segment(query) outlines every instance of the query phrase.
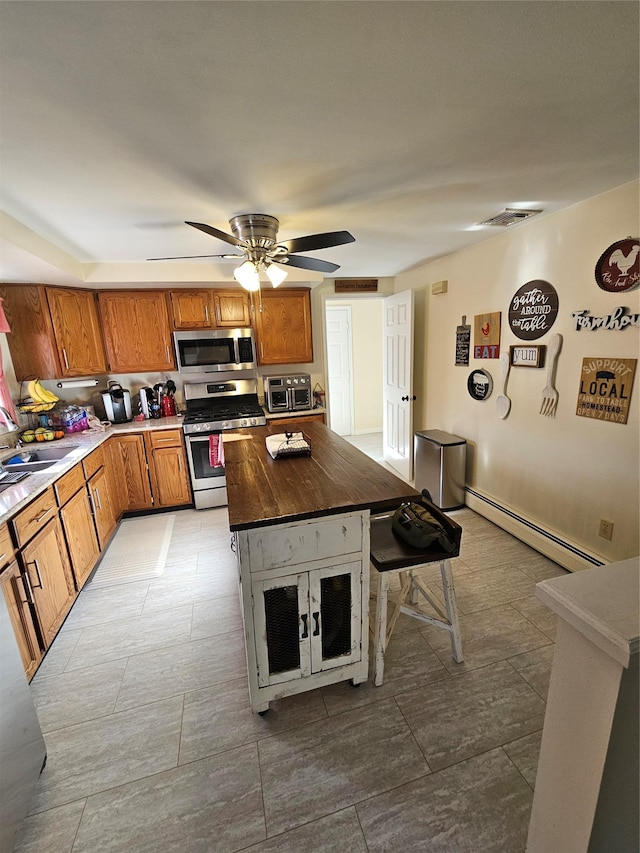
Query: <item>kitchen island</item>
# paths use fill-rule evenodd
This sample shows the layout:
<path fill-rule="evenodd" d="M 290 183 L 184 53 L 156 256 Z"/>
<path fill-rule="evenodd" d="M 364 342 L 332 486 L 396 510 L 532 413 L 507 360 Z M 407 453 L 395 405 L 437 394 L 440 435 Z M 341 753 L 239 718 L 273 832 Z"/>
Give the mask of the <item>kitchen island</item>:
<path fill-rule="evenodd" d="M 265 713 L 271 700 L 348 679 L 354 686 L 368 679 L 369 513 L 385 511 L 419 495 L 412 487 L 369 458 L 320 422 L 304 423 L 304 433 L 312 447 L 311 456 L 272 459 L 265 446 L 266 436 L 282 433 L 282 425 L 239 430 L 224 436 L 224 444 L 230 528 L 235 539 L 244 624 L 251 705 L 254 712 Z"/>

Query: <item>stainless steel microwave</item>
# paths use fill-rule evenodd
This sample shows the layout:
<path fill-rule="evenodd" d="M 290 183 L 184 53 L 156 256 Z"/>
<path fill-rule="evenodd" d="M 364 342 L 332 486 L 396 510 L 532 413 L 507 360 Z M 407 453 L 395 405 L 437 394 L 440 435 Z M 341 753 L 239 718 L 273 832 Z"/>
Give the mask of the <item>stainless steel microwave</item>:
<path fill-rule="evenodd" d="M 249 328 L 239 328 L 237 329 L 186 331 L 174 332 L 174 342 L 178 371 L 183 374 L 203 373 L 256 368 L 256 362 L 253 330 Z"/>

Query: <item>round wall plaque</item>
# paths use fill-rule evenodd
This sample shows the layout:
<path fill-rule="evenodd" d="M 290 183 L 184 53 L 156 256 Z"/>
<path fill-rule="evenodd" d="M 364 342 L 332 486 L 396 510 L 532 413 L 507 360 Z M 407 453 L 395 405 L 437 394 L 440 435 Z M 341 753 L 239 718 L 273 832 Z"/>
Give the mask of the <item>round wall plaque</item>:
<path fill-rule="evenodd" d="M 595 268 L 595 276 L 598 286 L 602 289 L 609 292 L 624 292 L 634 289 L 640 281 L 640 240 L 636 238 L 628 238 L 611 244 L 600 257 Z"/>
<path fill-rule="evenodd" d="M 467 382 L 467 388 L 470 395 L 473 399 L 481 401 L 486 399 L 491 395 L 493 387 L 493 381 L 491 376 L 485 369 L 477 369 L 470 372 Z"/>
<path fill-rule="evenodd" d="M 533 280 L 523 285 L 514 295 L 509 306 L 509 325 L 514 335 L 523 340 L 534 340 L 540 338 L 550 330 L 556 319 L 558 311 L 558 296 L 556 290 L 550 283 L 543 280 Z"/>

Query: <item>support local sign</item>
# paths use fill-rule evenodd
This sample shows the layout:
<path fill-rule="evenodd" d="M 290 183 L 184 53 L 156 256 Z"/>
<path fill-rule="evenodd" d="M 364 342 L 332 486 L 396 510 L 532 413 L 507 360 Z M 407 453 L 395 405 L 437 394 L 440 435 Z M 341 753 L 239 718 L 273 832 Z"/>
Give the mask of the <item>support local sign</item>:
<path fill-rule="evenodd" d="M 578 416 L 624 424 L 628 421 L 629 407 L 636 369 L 637 359 L 591 357 L 583 359 L 576 412 Z"/>

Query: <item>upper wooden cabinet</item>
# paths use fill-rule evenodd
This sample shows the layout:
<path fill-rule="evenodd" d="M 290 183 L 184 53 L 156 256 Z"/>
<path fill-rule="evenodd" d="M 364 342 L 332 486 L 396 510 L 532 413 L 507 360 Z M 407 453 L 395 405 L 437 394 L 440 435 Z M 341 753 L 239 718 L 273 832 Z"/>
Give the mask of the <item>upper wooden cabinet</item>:
<path fill-rule="evenodd" d="M 261 296 L 255 298 L 255 322 L 258 352 L 258 361 L 260 365 L 305 363 L 313 361 L 310 289 L 292 289 L 262 291 Z"/>
<path fill-rule="evenodd" d="M 45 379 L 102 374 L 106 373 L 106 361 L 96 305 L 96 298 L 94 292 L 78 289 L 50 287 L 39 285 L 5 285 L 0 290 L 0 295 L 4 300 L 5 312 L 12 332 L 7 338 L 17 381 L 36 376 Z"/>
<path fill-rule="evenodd" d="M 115 373 L 175 370 L 175 366 L 170 329 L 169 310 L 167 292 L 154 290 L 103 291 L 98 293 L 98 303 L 103 331 L 109 371 Z"/>
<path fill-rule="evenodd" d="M 179 290 L 170 292 L 174 328 L 180 330 L 207 328 L 232 328 L 249 326 L 251 321 L 250 301 L 247 293 L 241 291 L 202 289 L 198 290 Z"/>

